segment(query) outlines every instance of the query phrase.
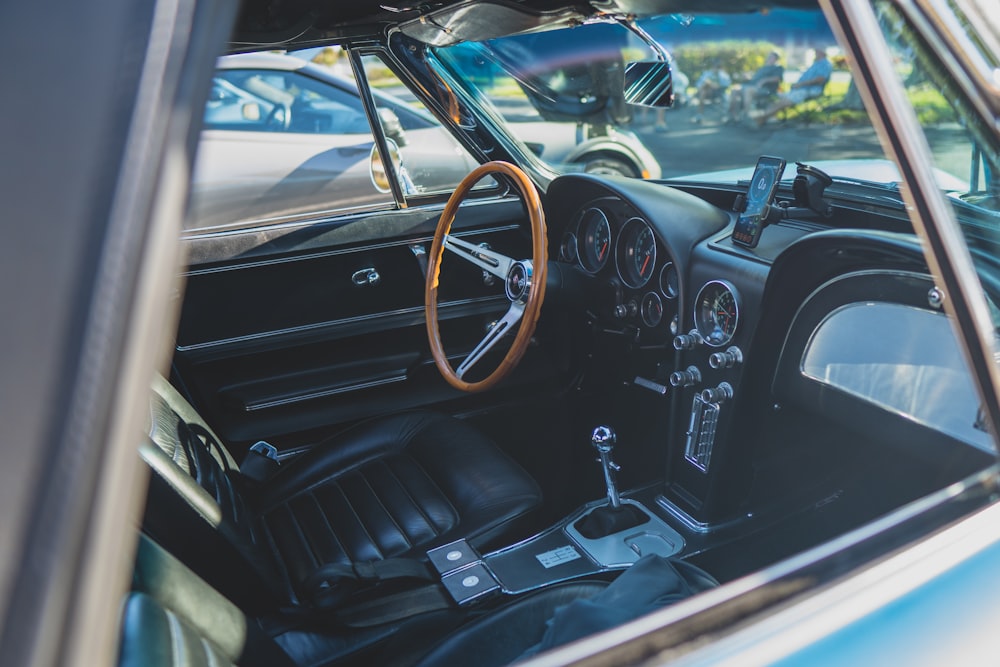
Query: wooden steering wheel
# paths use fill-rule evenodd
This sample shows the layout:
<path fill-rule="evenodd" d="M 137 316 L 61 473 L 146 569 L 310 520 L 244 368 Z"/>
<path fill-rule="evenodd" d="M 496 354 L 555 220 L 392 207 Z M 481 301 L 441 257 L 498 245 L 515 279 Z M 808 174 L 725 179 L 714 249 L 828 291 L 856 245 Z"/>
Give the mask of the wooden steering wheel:
<path fill-rule="evenodd" d="M 450 198 L 440 218 L 429 255 L 425 295 L 426 324 L 432 354 L 438 369 L 449 384 L 463 391 L 474 392 L 492 388 L 513 369 L 525 353 L 539 317 L 544 297 L 547 273 L 547 248 L 545 219 L 538 194 L 532 182 L 520 168 L 510 163 L 495 161 L 481 165 L 464 178 Z M 442 255 L 445 248 L 502 280 L 510 305 L 505 315 L 493 325 L 484 337 L 457 369 L 453 369 L 446 356 L 441 341 L 437 308 L 437 296 Z M 492 173 L 507 175 L 519 191 L 529 217 L 532 239 L 532 256 L 530 260 L 518 260 L 448 235 L 460 204 L 474 185 L 485 176 Z M 509 351 L 493 372 L 479 382 L 466 382 L 463 377 L 497 342 L 513 329 L 523 319 Z"/>

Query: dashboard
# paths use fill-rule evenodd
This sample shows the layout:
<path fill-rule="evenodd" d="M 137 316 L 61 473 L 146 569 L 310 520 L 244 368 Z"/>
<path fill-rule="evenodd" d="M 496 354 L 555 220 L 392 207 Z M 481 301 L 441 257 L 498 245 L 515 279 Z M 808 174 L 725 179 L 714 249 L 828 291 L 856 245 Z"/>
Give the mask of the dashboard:
<path fill-rule="evenodd" d="M 600 385 L 653 391 L 663 413 L 672 415 L 660 441 L 667 454 L 669 474 L 663 501 L 665 508 L 696 522 L 712 522 L 733 511 L 726 503 L 736 495 L 718 491 L 731 470 L 741 468 L 749 451 L 724 446 L 741 394 L 749 352 L 760 317 L 761 305 L 773 261 L 788 245 L 818 228 L 793 225 L 772 225 L 753 247 L 733 241 L 733 230 L 739 216 L 694 195 L 662 184 L 577 174 L 558 178 L 549 187 L 550 248 L 558 248 L 558 262 L 583 277 L 587 318 L 599 331 L 620 333 L 617 352 L 612 337 L 604 337 L 592 352 L 596 357 L 611 355 L 609 382 Z"/>
<path fill-rule="evenodd" d="M 598 281 L 600 297 L 593 305 L 599 315 L 614 322 L 638 326 L 645 340 L 661 340 L 678 332 L 679 316 L 677 305 L 680 288 L 678 271 L 670 253 L 651 225 L 638 211 L 618 197 L 609 196 L 590 201 L 576 213 L 565 227 L 559 240 L 558 261 L 572 265 Z"/>
<path fill-rule="evenodd" d="M 676 186 L 574 173 L 554 180 L 546 192 L 550 247 L 562 268 L 580 276 L 583 284 L 573 302 L 585 304 L 587 325 L 593 333 L 584 373 L 604 373 L 588 384 L 601 392 L 594 403 L 619 406 L 613 418 L 636 433 L 649 429 L 648 443 L 660 451 L 667 471 L 654 501 L 659 508 L 703 539 L 725 539 L 726 532 L 744 520 L 766 522 L 791 510 L 841 499 L 854 458 L 877 451 L 898 465 L 930 461 L 934 472 L 945 448 L 962 473 L 975 468 L 990 453 L 985 432 L 975 424 L 977 402 L 940 303 L 919 242 L 895 205 L 878 206 L 860 194 L 832 199 L 829 216 L 809 215 L 817 209 L 780 203 L 780 220 L 772 221 L 753 245 L 736 240 L 740 187 Z M 848 513 L 865 510 L 872 491 L 862 481 L 857 503 Z M 872 334 L 898 328 L 893 337 Z M 915 480 L 912 495 L 923 491 Z"/>

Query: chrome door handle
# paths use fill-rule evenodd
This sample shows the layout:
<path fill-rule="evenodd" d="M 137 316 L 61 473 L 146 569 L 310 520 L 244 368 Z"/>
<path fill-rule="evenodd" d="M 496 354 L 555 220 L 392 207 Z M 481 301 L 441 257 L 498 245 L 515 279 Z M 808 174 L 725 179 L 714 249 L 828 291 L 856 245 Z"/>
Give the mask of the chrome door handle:
<path fill-rule="evenodd" d="M 354 285 L 362 287 L 367 286 L 375 286 L 379 284 L 381 279 L 378 271 L 374 268 L 366 268 L 355 272 L 351 279 Z"/>

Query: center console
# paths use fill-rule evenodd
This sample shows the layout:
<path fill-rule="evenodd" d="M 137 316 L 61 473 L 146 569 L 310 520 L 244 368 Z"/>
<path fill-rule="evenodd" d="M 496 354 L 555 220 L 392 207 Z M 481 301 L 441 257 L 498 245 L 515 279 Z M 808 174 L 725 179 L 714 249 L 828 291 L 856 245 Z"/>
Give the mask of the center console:
<path fill-rule="evenodd" d="M 482 556 L 463 539 L 429 551 L 428 556 L 450 594 L 460 604 L 467 604 L 497 591 L 511 595 L 525 593 L 558 582 L 627 567 L 649 553 L 669 557 L 680 553 L 686 544 L 684 538 L 641 501 L 620 497 L 616 487 L 614 474 L 619 468 L 611 459 L 616 436 L 609 427 L 601 426 L 594 430 L 592 444 L 597 451 L 607 489 L 607 499 L 589 504 L 548 530 L 515 545 Z"/>

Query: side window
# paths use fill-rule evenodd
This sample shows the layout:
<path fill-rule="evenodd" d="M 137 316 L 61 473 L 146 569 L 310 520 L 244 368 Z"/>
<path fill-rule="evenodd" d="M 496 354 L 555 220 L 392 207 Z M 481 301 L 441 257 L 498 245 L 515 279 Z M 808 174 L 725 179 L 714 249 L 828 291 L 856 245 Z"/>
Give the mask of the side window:
<path fill-rule="evenodd" d="M 408 197 L 452 192 L 465 175 L 480 165 L 465 149 L 437 120 L 386 65 L 375 55 L 363 57 L 364 68 L 385 134 L 398 152 L 393 161 L 400 179 L 403 191 Z M 496 182 L 491 176 L 479 181 L 475 189 L 480 190 L 496 187 Z"/>
<path fill-rule="evenodd" d="M 206 107 L 193 180 L 192 205 L 186 228 L 193 230 L 243 228 L 396 206 L 357 85 L 344 53 L 337 61 L 308 62 L 301 57 L 271 53 L 228 56 L 219 61 Z M 406 198 L 448 193 L 478 164 L 377 58 L 366 56 L 366 69 L 371 62 L 373 90 L 382 127 L 392 145 L 393 164 Z M 495 186 L 493 179 L 484 179 L 479 188 Z"/>

